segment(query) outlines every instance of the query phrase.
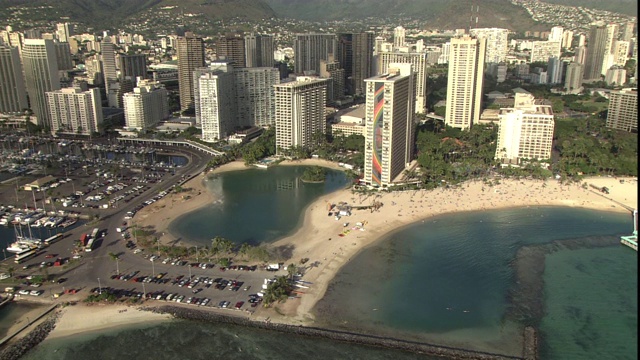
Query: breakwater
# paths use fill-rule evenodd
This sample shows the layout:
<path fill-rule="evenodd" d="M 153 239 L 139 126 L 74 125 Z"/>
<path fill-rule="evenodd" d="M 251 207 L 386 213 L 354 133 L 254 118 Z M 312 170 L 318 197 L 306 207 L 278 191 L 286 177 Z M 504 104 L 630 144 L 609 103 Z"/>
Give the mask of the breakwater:
<path fill-rule="evenodd" d="M 58 312 L 55 312 L 36 327 L 24 337 L 9 345 L 0 352 L 0 359 L 5 360 L 16 360 L 18 359 L 45 339 L 48 335 L 55 327 L 58 316 Z"/>
<path fill-rule="evenodd" d="M 290 325 L 265 321 L 257 321 L 242 317 L 229 316 L 207 311 L 166 305 L 157 307 L 141 308 L 144 310 L 166 314 L 170 314 L 176 318 L 216 323 L 230 324 L 311 337 L 323 338 L 338 341 L 370 346 L 406 351 L 414 353 L 453 359 L 494 360 L 523 359 L 519 357 L 483 352 L 419 342 L 391 338 L 323 328 Z"/>

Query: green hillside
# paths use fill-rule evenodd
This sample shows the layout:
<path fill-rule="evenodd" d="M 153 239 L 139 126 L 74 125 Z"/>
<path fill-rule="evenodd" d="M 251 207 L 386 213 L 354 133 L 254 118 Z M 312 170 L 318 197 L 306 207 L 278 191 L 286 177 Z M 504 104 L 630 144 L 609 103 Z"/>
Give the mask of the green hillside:
<path fill-rule="evenodd" d="M 375 17 L 380 18 L 404 16 L 423 19 L 427 21 L 427 28 L 469 28 L 472 0 L 386 0 L 382 2 L 375 0 L 265 0 L 279 16 L 313 21 L 351 19 L 360 19 L 368 17 Z M 534 22 L 525 10 L 521 7 L 513 5 L 507 0 L 480 0 L 474 2 L 480 4 L 477 27 L 500 27 L 512 29 L 518 31 L 524 30 L 546 28 Z"/>
<path fill-rule="evenodd" d="M 638 5 L 637 0 L 609 0 L 605 1 L 599 0 L 544 0 L 548 3 L 572 6 L 578 6 L 588 8 L 610 11 L 637 17 L 638 9 Z"/>

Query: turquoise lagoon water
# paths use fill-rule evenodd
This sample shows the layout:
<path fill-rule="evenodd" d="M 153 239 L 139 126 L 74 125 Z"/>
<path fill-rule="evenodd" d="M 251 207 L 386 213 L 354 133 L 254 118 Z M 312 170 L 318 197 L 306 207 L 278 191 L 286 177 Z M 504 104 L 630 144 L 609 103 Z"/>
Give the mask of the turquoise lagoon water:
<path fill-rule="evenodd" d="M 216 201 L 209 206 L 183 215 L 170 224 L 169 230 L 174 235 L 188 241 L 210 246 L 213 237 L 221 236 L 237 243 L 255 244 L 274 241 L 285 236 L 293 231 L 303 219 L 304 209 L 312 202 L 323 195 L 345 187 L 349 181 L 343 171 L 329 170 L 324 183 L 304 183 L 300 179 L 306 167 L 302 166 L 277 166 L 267 169 L 252 169 L 223 173 L 210 177 L 206 183 L 207 187 L 216 197 Z"/>

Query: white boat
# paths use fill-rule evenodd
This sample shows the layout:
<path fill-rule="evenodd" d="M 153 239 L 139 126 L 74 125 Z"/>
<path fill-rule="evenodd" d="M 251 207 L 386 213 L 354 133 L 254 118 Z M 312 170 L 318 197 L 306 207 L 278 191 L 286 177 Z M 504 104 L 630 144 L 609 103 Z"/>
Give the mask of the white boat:
<path fill-rule="evenodd" d="M 30 244 L 19 241 L 12 243 L 8 248 L 7 246 L 6 251 L 12 253 L 19 255 L 38 248 L 38 246 L 34 245 L 30 245 Z"/>

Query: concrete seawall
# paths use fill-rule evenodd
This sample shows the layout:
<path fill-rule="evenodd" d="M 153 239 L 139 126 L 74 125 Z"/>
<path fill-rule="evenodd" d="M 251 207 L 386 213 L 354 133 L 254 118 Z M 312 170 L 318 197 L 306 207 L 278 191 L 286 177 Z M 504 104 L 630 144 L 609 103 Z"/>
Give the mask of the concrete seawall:
<path fill-rule="evenodd" d="M 246 318 L 223 315 L 211 312 L 166 305 L 152 308 L 144 308 L 144 310 L 162 313 L 170 314 L 177 318 L 210 322 L 231 324 L 306 336 L 323 338 L 345 342 L 407 351 L 420 354 L 443 357 L 449 359 L 524 359 L 519 357 L 470 350 L 431 344 L 355 333 L 314 327 L 297 326 L 259 321 L 254 321 Z"/>

